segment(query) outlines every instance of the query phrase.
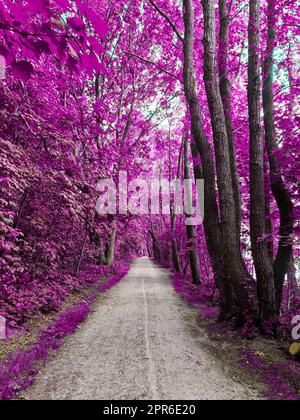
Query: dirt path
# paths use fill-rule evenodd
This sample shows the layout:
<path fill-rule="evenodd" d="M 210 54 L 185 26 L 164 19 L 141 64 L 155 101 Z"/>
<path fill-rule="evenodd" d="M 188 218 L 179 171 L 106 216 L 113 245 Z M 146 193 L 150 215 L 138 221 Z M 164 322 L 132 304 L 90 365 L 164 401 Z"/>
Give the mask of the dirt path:
<path fill-rule="evenodd" d="M 57 400 L 74 399 L 134 399 L 138 400 L 151 399 L 205 400 L 210 399 L 256 399 L 256 392 L 247 389 L 233 377 L 209 351 L 206 345 L 209 338 L 197 327 L 193 311 L 181 301 L 173 290 L 167 272 L 157 267 L 147 257 L 135 261 L 127 277 L 100 299 L 93 312 L 88 319 L 75 334 L 67 339 L 60 351 L 56 353 L 39 375 L 36 384 L 23 395 L 30 399 L 53 399 Z"/>

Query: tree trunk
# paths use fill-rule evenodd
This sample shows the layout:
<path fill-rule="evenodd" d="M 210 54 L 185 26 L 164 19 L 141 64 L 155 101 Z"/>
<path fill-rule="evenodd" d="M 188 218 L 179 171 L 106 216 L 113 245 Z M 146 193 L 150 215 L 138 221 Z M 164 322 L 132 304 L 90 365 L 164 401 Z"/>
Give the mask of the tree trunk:
<path fill-rule="evenodd" d="M 147 242 L 147 249 L 148 255 L 151 259 L 152 257 L 153 253 L 152 255 L 152 250 Z"/>
<path fill-rule="evenodd" d="M 174 269 L 178 274 L 181 270 L 180 269 L 180 264 L 178 256 L 177 247 L 176 240 L 175 242 L 174 235 L 174 231 L 173 229 L 172 236 L 172 260 Z"/>
<path fill-rule="evenodd" d="M 272 263 L 273 263 L 274 259 L 274 252 L 273 231 L 273 226 L 271 217 L 270 198 L 268 191 L 266 191 L 265 194 L 265 227 L 267 238 L 267 242 L 269 257 Z"/>
<path fill-rule="evenodd" d="M 106 265 L 106 258 L 105 253 L 102 242 L 100 239 L 99 247 L 98 264 L 101 265 Z"/>
<path fill-rule="evenodd" d="M 100 234 L 92 229 L 94 228 L 92 226 L 89 230 L 89 236 L 90 242 L 94 244 L 97 250 L 99 250 L 99 252 L 96 259 L 96 263 L 99 265 L 106 265 L 106 261 L 105 252 L 102 239 Z"/>
<path fill-rule="evenodd" d="M 215 13 L 214 4 L 213 0 L 202 0 L 203 11 L 204 15 L 204 75 L 205 87 L 210 111 L 216 159 L 217 175 L 217 181 L 219 193 L 221 224 L 222 249 L 224 258 L 225 268 L 234 289 L 241 319 L 244 318 L 245 311 L 253 312 L 254 301 L 251 305 L 249 297 L 249 288 L 252 288 L 253 280 L 250 275 L 242 258 L 240 247 L 240 235 L 237 228 L 236 209 L 233 187 L 233 183 L 231 173 L 231 163 L 229 151 L 229 147 L 225 117 L 217 77 L 216 54 L 216 36 Z"/>
<path fill-rule="evenodd" d="M 151 227 L 150 232 L 152 238 L 153 246 L 153 252 L 155 260 L 160 261 L 161 261 L 161 255 L 157 240 L 156 236 Z"/>
<path fill-rule="evenodd" d="M 181 271 L 180 260 L 178 254 L 177 248 L 177 244 L 175 239 L 175 235 L 176 215 L 174 205 L 172 207 L 171 200 L 170 203 L 171 224 L 172 246 L 172 260 L 175 271 L 179 273 Z M 179 155 L 177 169 L 177 174 L 176 178 L 177 180 L 180 178 L 181 170 L 180 172 L 182 156 L 183 142 L 182 142 Z M 172 176 L 170 170 L 170 183 L 171 181 Z"/>
<path fill-rule="evenodd" d="M 96 100 L 100 98 L 100 74 L 98 71 L 95 77 L 95 96 Z"/>
<path fill-rule="evenodd" d="M 87 226 L 85 236 L 81 247 L 79 259 L 76 268 L 75 273 L 75 277 L 79 277 L 78 276 L 80 269 L 83 257 L 86 244 L 88 236 L 88 228 Z"/>
<path fill-rule="evenodd" d="M 273 58 L 277 34 L 276 31 L 276 17 L 275 6 L 276 4 L 274 0 L 268 0 L 268 33 L 267 48 L 264 63 L 263 103 L 264 111 L 264 120 L 266 143 L 270 168 L 270 180 L 272 192 L 276 201 L 280 214 L 280 238 L 277 253 L 274 264 L 274 277 L 276 292 L 276 304 L 277 314 L 279 314 L 282 300 L 282 293 L 285 277 L 288 271 L 292 254 L 292 237 L 294 230 L 294 222 L 293 205 L 290 194 L 281 174 L 280 167 L 276 153 L 278 149 L 276 138 L 274 111 L 273 74 Z"/>
<path fill-rule="evenodd" d="M 117 232 L 117 228 L 116 227 L 115 222 L 113 222 L 113 225 L 109 240 L 106 251 L 106 265 L 108 266 L 112 266 L 114 262 L 115 248 L 115 241 Z"/>
<path fill-rule="evenodd" d="M 190 225 L 186 226 L 187 231 L 187 235 L 188 243 L 187 243 L 189 259 L 192 274 L 193 284 L 201 284 L 201 275 L 200 270 L 199 257 L 197 243 L 197 231 L 195 227 Z M 189 151 L 189 141 L 187 136 L 184 143 L 184 176 L 185 180 L 191 179 L 190 171 L 190 167 L 188 159 Z"/>
<path fill-rule="evenodd" d="M 203 126 L 201 109 L 197 91 L 194 64 L 194 13 L 193 2 L 190 0 L 184 0 L 184 22 L 185 26 L 184 53 L 184 82 L 185 94 L 191 120 L 191 130 L 194 141 L 197 148 L 197 155 L 195 158 L 195 149 L 192 144 L 192 151 L 195 162 L 200 154 L 202 166 L 204 183 L 205 208 L 204 227 L 207 246 L 213 269 L 216 283 L 220 291 L 222 311 L 224 315 L 229 313 L 231 309 L 231 305 L 227 297 L 229 293 L 225 293 L 227 280 L 227 276 L 225 272 L 221 246 L 221 241 L 218 210 L 215 183 L 215 172 L 213 154 L 208 140 L 205 134 Z"/>
<path fill-rule="evenodd" d="M 209 238 L 209 235 L 212 230 L 206 222 L 207 220 L 205 217 L 204 222 L 204 231 L 209 255 L 214 275 L 216 287 L 220 290 L 220 303 L 221 309 L 220 320 L 224 320 L 230 318 L 234 315 L 235 301 L 234 291 L 230 281 L 225 272 L 221 249 L 221 238 L 220 229 L 215 230 L 215 236 Z M 199 179 L 203 179 L 203 172 L 200 164 L 198 163 L 199 157 L 198 151 L 195 143 L 192 143 L 191 148 L 193 160 L 194 176 L 196 181 Z"/>
<path fill-rule="evenodd" d="M 295 262 L 293 252 L 292 255 L 289 268 L 287 277 L 288 285 L 287 307 L 286 309 L 288 312 L 293 304 L 294 298 L 298 295 L 299 291 L 299 288 L 297 282 L 296 273 Z"/>
<path fill-rule="evenodd" d="M 242 212 L 242 204 L 240 186 L 240 181 L 237 167 L 235 142 L 233 129 L 232 116 L 231 91 L 231 85 L 229 79 L 229 17 L 226 2 L 226 0 L 219 0 L 219 14 L 220 20 L 219 43 L 219 64 L 220 92 L 225 116 L 230 158 L 230 163 L 235 205 L 236 225 L 240 240 Z"/>
<path fill-rule="evenodd" d="M 20 224 L 21 220 L 22 213 L 27 199 L 29 195 L 29 193 L 26 189 L 23 194 L 19 208 L 17 212 L 17 215 L 16 220 L 14 224 L 14 229 L 19 229 Z"/>
<path fill-rule="evenodd" d="M 260 4 L 259 0 L 250 0 L 250 15 L 248 35 L 249 39 L 248 89 L 249 124 L 250 132 L 250 229 L 252 253 L 256 272 L 259 303 L 260 307 L 260 319 L 265 320 L 272 319 L 276 313 L 274 277 L 272 263 L 269 257 L 267 242 L 265 238 L 266 229 L 265 220 L 265 204 L 263 142 L 261 124 L 260 87 L 261 89 L 260 76 L 260 56 L 259 52 L 260 44 Z"/>

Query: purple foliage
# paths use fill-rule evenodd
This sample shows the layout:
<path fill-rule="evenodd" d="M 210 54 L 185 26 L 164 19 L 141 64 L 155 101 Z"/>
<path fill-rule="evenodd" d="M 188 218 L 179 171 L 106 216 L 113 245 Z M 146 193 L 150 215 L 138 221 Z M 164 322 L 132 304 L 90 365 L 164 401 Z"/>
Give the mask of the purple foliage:
<path fill-rule="evenodd" d="M 266 385 L 266 389 L 263 394 L 264 397 L 270 400 L 300 400 L 299 390 L 300 386 L 300 366 L 292 361 L 288 361 L 281 363 L 270 363 L 262 357 L 249 350 L 243 350 L 240 362 L 241 366 L 250 369 L 251 373 L 259 376 L 259 380 Z"/>
<path fill-rule="evenodd" d="M 53 323 L 43 331 L 35 345 L 27 350 L 21 351 L 11 357 L 9 361 L 0 365 L 0 399 L 5 400 L 14 398 L 17 392 L 24 390 L 34 382 L 34 377 L 38 374 L 39 370 L 36 361 L 45 362 L 49 354 L 50 350 L 58 349 L 61 343 L 61 339 L 74 332 L 79 324 L 85 320 L 89 312 L 90 306 L 95 296 L 91 295 L 86 303 L 79 304 L 78 306 L 59 315 Z"/>
<path fill-rule="evenodd" d="M 191 305 L 205 304 L 214 300 L 215 296 L 215 291 L 211 287 L 204 285 L 199 286 L 192 283 L 190 279 L 183 276 L 179 274 L 175 274 L 173 278 L 173 286 L 175 290 L 181 297 L 183 299 Z"/>

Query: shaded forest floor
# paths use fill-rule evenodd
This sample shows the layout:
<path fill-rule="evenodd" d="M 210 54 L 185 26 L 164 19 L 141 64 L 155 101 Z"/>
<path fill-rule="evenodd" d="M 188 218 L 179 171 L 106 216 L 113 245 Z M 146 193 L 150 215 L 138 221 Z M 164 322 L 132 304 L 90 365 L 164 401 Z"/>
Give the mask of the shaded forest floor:
<path fill-rule="evenodd" d="M 252 340 L 247 340 L 242 338 L 234 331 L 230 331 L 225 323 L 218 323 L 206 320 L 197 312 L 197 322 L 200 328 L 204 330 L 209 338 L 211 345 L 211 350 L 215 355 L 219 359 L 232 370 L 233 374 L 239 376 L 248 387 L 258 389 L 262 398 L 273 400 L 300 400 L 300 364 L 296 361 L 292 359 L 288 352 L 288 343 L 283 342 L 273 339 L 269 339 L 261 337 L 257 337 Z"/>
<path fill-rule="evenodd" d="M 279 400 L 300 400 L 300 363 L 291 357 L 288 351 L 290 342 L 282 340 L 266 338 L 254 333 L 252 339 L 246 339 L 242 336 L 242 332 L 235 329 L 227 322 L 218 322 L 218 309 L 209 299 L 205 301 L 205 292 L 197 291 L 195 294 L 195 287 L 179 276 L 175 275 L 173 281 L 173 286 L 182 299 L 188 302 L 193 309 L 195 318 L 198 326 L 206 337 L 205 342 L 209 344 L 210 351 L 236 379 L 251 389 L 257 389 L 262 399 Z"/>

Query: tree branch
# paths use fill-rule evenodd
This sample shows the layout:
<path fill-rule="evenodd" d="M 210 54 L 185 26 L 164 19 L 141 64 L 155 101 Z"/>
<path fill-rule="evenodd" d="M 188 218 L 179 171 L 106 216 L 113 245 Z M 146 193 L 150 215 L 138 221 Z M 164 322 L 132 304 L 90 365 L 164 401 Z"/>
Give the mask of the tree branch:
<path fill-rule="evenodd" d="M 172 20 L 169 17 L 169 16 L 164 13 L 160 8 L 153 0 L 149 0 L 149 1 L 159 14 L 166 19 L 169 24 L 181 42 L 184 44 L 184 39 L 182 35 L 180 34 Z"/>
<path fill-rule="evenodd" d="M 128 55 L 132 57 L 134 57 L 148 64 L 150 64 L 154 66 L 160 71 L 174 78 L 182 83 L 179 78 L 177 78 L 179 77 L 165 69 L 162 68 L 155 63 L 131 52 L 124 51 L 123 50 L 124 54 Z"/>

